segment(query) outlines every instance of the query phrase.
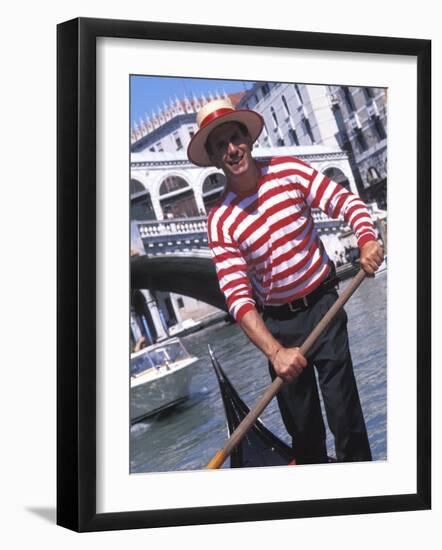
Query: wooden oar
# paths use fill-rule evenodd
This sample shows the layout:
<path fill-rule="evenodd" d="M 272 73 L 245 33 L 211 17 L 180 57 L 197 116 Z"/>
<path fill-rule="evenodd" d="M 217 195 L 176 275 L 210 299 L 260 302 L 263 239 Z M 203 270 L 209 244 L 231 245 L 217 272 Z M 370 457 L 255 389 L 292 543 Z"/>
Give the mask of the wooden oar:
<path fill-rule="evenodd" d="M 284 382 L 282 378 L 276 377 L 273 382 L 267 389 L 255 406 L 242 421 L 225 444 L 216 454 L 205 468 L 210 469 L 216 469 L 220 468 L 236 446 L 240 443 L 248 431 L 254 424 L 261 413 L 272 399 L 280 390 Z M 346 288 L 340 295 L 337 300 L 309 335 L 299 349 L 302 355 L 306 355 L 308 351 L 339 310 L 343 307 L 365 278 L 365 272 L 361 269 Z"/>

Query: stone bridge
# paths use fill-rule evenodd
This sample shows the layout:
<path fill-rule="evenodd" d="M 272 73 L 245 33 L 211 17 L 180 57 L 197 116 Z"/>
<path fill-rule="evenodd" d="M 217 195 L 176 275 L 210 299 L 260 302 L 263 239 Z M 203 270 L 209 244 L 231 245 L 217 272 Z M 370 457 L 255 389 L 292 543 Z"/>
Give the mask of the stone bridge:
<path fill-rule="evenodd" d="M 207 233 L 207 217 L 165 219 L 158 221 L 132 221 L 131 226 L 131 283 L 133 289 L 146 289 L 171 292 L 195 298 L 222 309 L 226 309 L 225 301 L 219 290 L 215 271 L 208 246 Z M 357 244 L 353 233 L 342 218 L 336 220 L 328 218 L 321 210 L 314 209 L 312 213 L 318 232 L 331 259 L 338 265 L 346 247 L 354 248 Z M 379 229 L 385 220 L 385 212 L 374 209 L 370 204 L 369 210 Z M 384 243 L 386 238 L 380 229 Z"/>
<path fill-rule="evenodd" d="M 131 258 L 131 284 L 133 289 L 145 289 L 171 292 L 192 297 L 226 311 L 225 300 L 219 289 L 217 278 L 209 250 L 195 251 L 191 253 L 179 252 L 154 256 L 140 255 Z"/>

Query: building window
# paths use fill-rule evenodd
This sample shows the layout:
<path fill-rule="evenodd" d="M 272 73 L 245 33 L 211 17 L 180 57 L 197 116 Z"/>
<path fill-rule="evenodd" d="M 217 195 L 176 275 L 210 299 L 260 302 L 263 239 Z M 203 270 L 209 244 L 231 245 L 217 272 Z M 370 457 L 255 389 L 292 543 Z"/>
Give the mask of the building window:
<path fill-rule="evenodd" d="M 155 148 L 153 147 L 152 147 L 148 150 L 151 152 L 155 152 Z"/>
<path fill-rule="evenodd" d="M 361 129 L 362 128 L 355 128 L 354 133 L 355 131 L 355 135 L 360 151 L 361 152 L 366 151 L 368 147 L 365 138 Z"/>
<path fill-rule="evenodd" d="M 353 94 L 351 92 L 349 87 L 347 86 L 342 86 L 342 91 L 344 92 L 344 96 L 346 107 L 347 105 L 347 110 L 351 112 L 356 110 L 356 106 L 353 98 Z"/>
<path fill-rule="evenodd" d="M 369 101 L 375 96 L 373 88 L 365 87 L 363 89 L 366 100 Z"/>
<path fill-rule="evenodd" d="M 312 143 L 315 143 L 315 141 L 311 127 L 310 122 L 307 118 L 303 118 L 303 122 L 306 134 L 309 136 Z"/>
<path fill-rule="evenodd" d="M 298 99 L 299 103 L 302 105 L 303 103 L 303 99 L 301 93 L 300 88 L 298 84 L 294 84 L 294 86 Z"/>
<path fill-rule="evenodd" d="M 379 116 L 371 116 L 371 121 L 373 125 L 380 140 L 386 139 L 386 134 L 384 126 Z"/>
<path fill-rule="evenodd" d="M 278 120 L 275 111 L 273 107 L 271 107 L 271 113 L 275 129 L 277 126 L 278 128 Z"/>
<path fill-rule="evenodd" d="M 280 138 L 278 138 L 277 142 L 277 146 L 284 146 L 285 144 L 284 139 Z"/>
<path fill-rule="evenodd" d="M 264 144 L 268 146 L 270 143 L 269 136 L 267 128 L 266 123 L 264 123 L 262 134 L 262 135 L 264 139 Z"/>
<path fill-rule="evenodd" d="M 184 301 L 182 297 L 178 297 L 180 298 L 177 298 L 177 304 L 180 309 L 184 308 Z"/>
<path fill-rule="evenodd" d="M 349 111 L 355 111 L 356 109 L 352 94 L 347 86 L 343 86 L 342 88 L 344 95 L 345 102 Z"/>
<path fill-rule="evenodd" d="M 286 99 L 284 95 L 282 95 L 282 104 L 283 102 L 285 112 L 287 116 L 290 116 L 290 112 Z"/>
<path fill-rule="evenodd" d="M 267 96 L 269 94 L 270 90 L 268 83 L 264 83 L 261 89 L 262 89 L 263 97 Z"/>
<path fill-rule="evenodd" d="M 175 140 L 176 146 L 176 150 L 178 151 L 183 148 L 183 147 L 180 137 L 176 137 Z"/>
<path fill-rule="evenodd" d="M 158 153 L 159 152 L 164 152 L 164 150 L 161 142 L 158 142 L 156 145 Z"/>
<path fill-rule="evenodd" d="M 296 145 L 299 146 L 299 139 L 297 135 L 296 130 L 291 128 L 289 131 L 289 137 L 292 145 Z"/>

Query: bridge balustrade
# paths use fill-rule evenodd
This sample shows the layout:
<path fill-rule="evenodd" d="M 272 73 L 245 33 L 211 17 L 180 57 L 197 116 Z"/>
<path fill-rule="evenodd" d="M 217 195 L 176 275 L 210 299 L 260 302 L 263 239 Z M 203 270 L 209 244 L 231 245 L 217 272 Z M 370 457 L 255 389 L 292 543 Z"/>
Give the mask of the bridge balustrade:
<path fill-rule="evenodd" d="M 140 221 L 137 222 L 139 234 L 143 242 L 145 250 L 148 255 L 155 255 L 180 252 L 190 252 L 203 249 L 208 249 L 207 228 L 207 216 L 183 218 L 176 218 L 160 220 Z M 342 232 L 348 232 L 350 229 L 342 217 L 335 219 L 328 217 L 325 213 L 318 209 L 312 209 L 312 215 L 319 234 L 336 234 Z M 372 217 L 376 218 L 376 213 L 371 205 L 367 206 Z"/>
<path fill-rule="evenodd" d="M 180 218 L 167 219 L 159 221 L 148 221 L 138 222 L 138 230 L 147 254 L 153 255 L 180 252 L 188 252 L 200 249 L 208 249 L 207 228 L 207 217 Z"/>

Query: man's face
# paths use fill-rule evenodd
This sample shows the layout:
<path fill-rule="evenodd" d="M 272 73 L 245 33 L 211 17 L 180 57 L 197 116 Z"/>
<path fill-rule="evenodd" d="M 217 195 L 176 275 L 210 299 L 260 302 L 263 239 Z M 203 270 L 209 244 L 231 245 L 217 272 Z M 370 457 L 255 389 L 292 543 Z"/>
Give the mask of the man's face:
<path fill-rule="evenodd" d="M 222 169 L 227 178 L 240 176 L 246 174 L 253 166 L 253 160 L 251 154 L 251 139 L 249 135 L 244 135 L 240 127 L 236 122 L 230 122 L 222 125 L 211 132 L 208 139 L 208 143 L 211 152 L 210 159 L 216 167 Z"/>

